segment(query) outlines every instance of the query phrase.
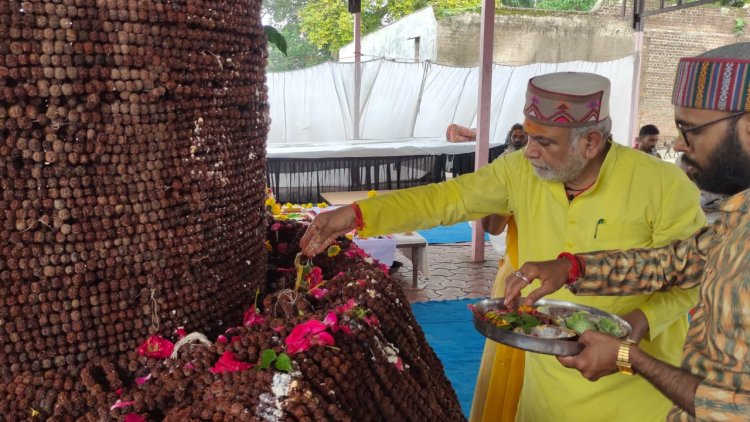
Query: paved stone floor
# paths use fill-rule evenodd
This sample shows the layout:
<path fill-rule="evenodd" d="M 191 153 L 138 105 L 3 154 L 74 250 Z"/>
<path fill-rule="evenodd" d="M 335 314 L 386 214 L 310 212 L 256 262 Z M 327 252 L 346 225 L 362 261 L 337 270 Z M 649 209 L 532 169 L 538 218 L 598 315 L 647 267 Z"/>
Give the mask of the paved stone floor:
<path fill-rule="evenodd" d="M 401 283 L 407 296 L 411 302 L 421 302 L 425 301 L 488 297 L 498 266 L 498 260 L 500 256 L 488 242 L 485 246 L 485 261 L 478 263 L 471 262 L 471 243 L 466 243 L 455 244 L 429 245 L 430 277 L 426 279 L 421 272 L 419 276 L 419 285 L 417 289 L 412 288 L 412 266 L 410 260 L 397 250 L 395 259 L 403 263 L 402 267 L 392 276 Z"/>

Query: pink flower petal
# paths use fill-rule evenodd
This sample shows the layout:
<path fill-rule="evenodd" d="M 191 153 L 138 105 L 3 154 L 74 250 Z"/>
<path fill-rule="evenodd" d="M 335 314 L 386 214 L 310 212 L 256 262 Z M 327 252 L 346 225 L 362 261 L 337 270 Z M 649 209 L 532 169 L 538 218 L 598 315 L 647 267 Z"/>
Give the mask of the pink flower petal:
<path fill-rule="evenodd" d="M 184 364 L 184 368 L 190 370 L 195 369 L 195 366 L 190 362 L 188 362 Z"/>
<path fill-rule="evenodd" d="M 254 303 L 243 315 L 243 326 L 248 327 L 252 327 L 255 325 L 263 325 L 265 322 L 265 318 L 256 307 Z"/>
<path fill-rule="evenodd" d="M 138 354 L 151 358 L 164 359 L 171 356 L 174 346 L 172 342 L 157 335 L 151 335 L 138 349 Z"/>
<path fill-rule="evenodd" d="M 323 282 L 323 278 L 322 271 L 320 267 L 313 267 L 306 277 L 309 284 L 310 288 L 313 288 Z"/>
<path fill-rule="evenodd" d="M 149 374 L 143 377 L 139 377 L 135 379 L 135 383 L 138 385 L 142 385 L 149 381 L 151 379 L 152 375 L 152 374 L 149 373 Z"/>
<path fill-rule="evenodd" d="M 228 341 L 227 337 L 223 335 L 219 335 L 217 338 L 217 342 L 223 344 L 227 344 L 228 342 Z"/>
<path fill-rule="evenodd" d="M 274 231 L 279 231 L 281 227 L 281 223 L 277 223 L 279 222 L 275 223 L 271 226 L 271 230 Z"/>
<path fill-rule="evenodd" d="M 335 341 L 333 337 L 330 333 L 326 332 L 321 332 L 316 335 L 312 336 L 312 344 L 324 346 L 335 346 Z"/>
<path fill-rule="evenodd" d="M 341 331 L 350 336 L 353 337 L 354 335 L 350 328 L 346 325 L 340 325 L 339 328 Z"/>
<path fill-rule="evenodd" d="M 355 303 L 354 299 L 350 299 L 343 305 L 341 305 L 336 308 L 336 312 L 340 314 L 346 313 L 350 311 L 355 307 L 357 306 L 356 301 Z"/>
<path fill-rule="evenodd" d="M 329 311 L 326 315 L 323 321 L 325 325 L 332 327 L 337 326 L 338 324 L 338 318 L 335 312 L 331 311 Z"/>
<path fill-rule="evenodd" d="M 117 396 L 121 396 L 123 392 L 123 390 L 124 389 L 120 388 L 116 390 L 115 393 Z"/>
<path fill-rule="evenodd" d="M 178 337 L 180 339 L 184 338 L 187 334 L 185 328 L 183 327 L 178 327 L 175 332 L 175 333 Z"/>
<path fill-rule="evenodd" d="M 394 365 L 399 372 L 403 372 L 404 370 L 404 365 L 403 360 L 399 357 L 397 357 L 397 359 Z"/>
<path fill-rule="evenodd" d="M 366 324 L 371 327 L 375 327 L 380 325 L 379 319 L 375 315 L 371 315 L 371 316 L 364 317 L 363 319 Z"/>
<path fill-rule="evenodd" d="M 317 288 L 310 291 L 309 290 L 310 295 L 317 299 L 321 299 L 326 296 L 329 292 L 327 289 L 319 288 Z"/>
<path fill-rule="evenodd" d="M 237 360 L 234 355 L 231 351 L 225 351 L 214 366 L 209 370 L 213 373 L 217 373 L 232 372 L 240 371 L 251 368 L 253 365 L 248 363 L 242 362 Z"/>
<path fill-rule="evenodd" d="M 324 332 L 328 326 L 320 321 L 312 319 L 304 323 L 299 324 L 293 328 L 292 332 L 285 339 L 286 348 L 287 353 L 292 354 L 302 352 L 308 350 L 312 344 L 321 344 L 319 343 L 312 343 L 316 340 L 313 339 L 316 334 L 325 334 L 333 340 L 330 334 Z"/>
<path fill-rule="evenodd" d="M 124 416 L 123 422 L 146 422 L 146 418 L 145 417 L 138 414 L 133 413 L 129 413 Z"/>
<path fill-rule="evenodd" d="M 110 410 L 113 410 L 131 406 L 135 404 L 135 401 L 126 401 L 118 400 L 111 406 Z"/>

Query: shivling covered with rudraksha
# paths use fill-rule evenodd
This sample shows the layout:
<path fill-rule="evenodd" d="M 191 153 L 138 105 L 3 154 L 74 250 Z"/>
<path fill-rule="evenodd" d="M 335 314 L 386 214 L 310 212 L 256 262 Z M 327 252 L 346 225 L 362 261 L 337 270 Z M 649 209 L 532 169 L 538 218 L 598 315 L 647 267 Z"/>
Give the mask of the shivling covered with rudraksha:
<path fill-rule="evenodd" d="M 77 376 L 85 365 L 105 358 L 127 367 L 126 355 L 152 333 L 172 333 L 179 326 L 207 333 L 223 331 L 229 319 L 239 319 L 265 276 L 263 201 L 265 197 L 264 140 L 268 129 L 267 100 L 264 78 L 266 43 L 259 15 L 260 1 L 77 0 L 43 1 L 0 0 L 0 384 L 0 414 L 30 414 L 32 406 L 47 415 L 57 403 L 82 403 L 74 396 L 86 390 L 86 378 Z M 100 372 L 112 367 L 100 365 Z"/>
<path fill-rule="evenodd" d="M 265 138 L 269 125 L 265 75 L 266 42 L 260 18 L 260 0 L 246 0 L 8 0 L 0 1 L 0 420 L 289 420 L 461 420 L 456 398 L 396 284 L 344 242 L 350 256 L 321 256 L 312 261 L 319 270 L 298 286 L 292 263 L 300 226 L 268 224 L 265 214 Z"/>

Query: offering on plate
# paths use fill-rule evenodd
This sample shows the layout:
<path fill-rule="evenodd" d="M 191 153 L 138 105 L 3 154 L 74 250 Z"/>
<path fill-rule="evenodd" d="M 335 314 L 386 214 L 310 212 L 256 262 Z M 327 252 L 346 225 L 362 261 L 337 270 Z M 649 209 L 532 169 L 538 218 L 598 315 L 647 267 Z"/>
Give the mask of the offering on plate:
<path fill-rule="evenodd" d="M 580 352 L 582 345 L 575 341 L 585 331 L 592 330 L 622 338 L 630 334 L 630 326 L 622 318 L 597 309 L 569 302 L 543 299 L 531 306 L 519 306 L 505 307 L 502 298 L 486 299 L 469 307 L 474 314 L 474 324 L 476 329 L 485 336 L 500 343 L 530 351 L 558 355 L 571 355 Z"/>
<path fill-rule="evenodd" d="M 517 333 L 546 338 L 573 338 L 587 330 L 593 330 L 617 337 L 622 337 L 626 332 L 622 326 L 609 317 L 593 314 L 585 310 L 580 310 L 564 316 L 559 314 L 553 317 L 548 306 L 522 306 L 515 309 L 493 309 L 485 312 L 480 318 L 492 323 L 498 328 L 508 330 Z"/>

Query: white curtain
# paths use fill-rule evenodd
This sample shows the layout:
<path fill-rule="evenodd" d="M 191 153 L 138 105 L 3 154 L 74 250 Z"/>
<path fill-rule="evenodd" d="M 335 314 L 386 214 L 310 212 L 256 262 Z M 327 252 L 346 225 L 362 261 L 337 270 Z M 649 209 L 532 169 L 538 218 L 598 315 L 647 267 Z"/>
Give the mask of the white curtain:
<path fill-rule="evenodd" d="M 290 146 L 337 145 L 338 149 L 350 145 L 396 141 L 407 142 L 411 139 L 444 137 L 447 126 L 451 123 L 476 127 L 478 68 L 461 68 L 444 66 L 430 62 L 412 63 L 396 62 L 382 59 L 362 63 L 362 83 L 360 99 L 360 139 L 353 139 L 354 99 L 354 63 L 327 63 L 303 70 L 268 74 L 268 83 L 272 121 L 268 141 L 269 146 L 277 147 Z M 515 67 L 497 65 L 493 66 L 491 124 L 490 133 L 492 142 L 502 142 L 511 125 L 523 121 L 522 111 L 528 79 L 537 75 L 561 71 L 591 72 L 607 77 L 611 82 L 610 111 L 613 122 L 613 134 L 616 141 L 626 144 L 631 112 L 634 60 L 632 55 L 617 60 L 596 63 L 592 62 L 539 63 Z"/>

